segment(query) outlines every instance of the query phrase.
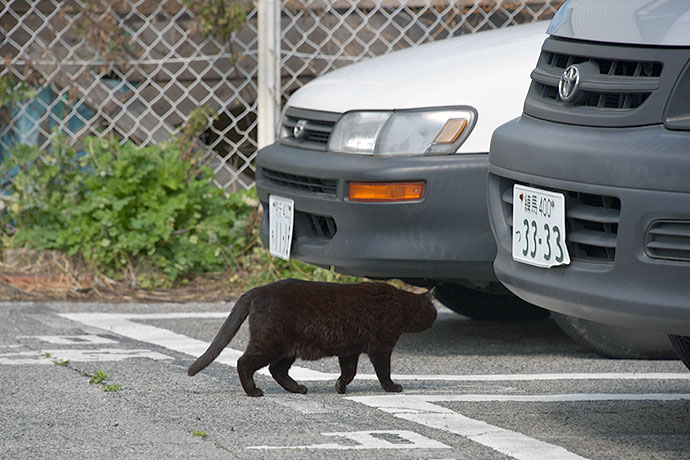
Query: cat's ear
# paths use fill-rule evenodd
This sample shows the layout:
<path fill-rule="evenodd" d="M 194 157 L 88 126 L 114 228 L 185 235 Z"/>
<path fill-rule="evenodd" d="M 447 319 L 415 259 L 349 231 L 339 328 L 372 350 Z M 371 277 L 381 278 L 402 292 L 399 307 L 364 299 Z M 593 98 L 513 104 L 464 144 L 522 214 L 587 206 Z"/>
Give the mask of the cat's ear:
<path fill-rule="evenodd" d="M 432 301 L 434 298 L 436 287 L 437 286 L 434 286 L 428 290 L 426 294 L 427 297 L 429 301 Z"/>

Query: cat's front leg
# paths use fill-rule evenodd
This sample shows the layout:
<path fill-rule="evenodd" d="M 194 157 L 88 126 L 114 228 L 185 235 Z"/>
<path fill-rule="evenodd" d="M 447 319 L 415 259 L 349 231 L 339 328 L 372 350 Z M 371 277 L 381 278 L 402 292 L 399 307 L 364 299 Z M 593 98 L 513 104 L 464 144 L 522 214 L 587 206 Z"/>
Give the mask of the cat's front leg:
<path fill-rule="evenodd" d="M 340 394 L 344 394 L 346 391 L 346 387 L 354 378 L 356 374 L 359 354 L 356 355 L 340 357 L 338 357 L 341 370 L 341 374 L 336 383 L 336 391 Z"/>
<path fill-rule="evenodd" d="M 390 375 L 391 371 L 390 364 L 391 351 L 376 351 L 369 354 L 370 359 L 374 367 L 375 371 L 380 383 L 385 391 L 390 392 L 402 392 L 402 386 L 392 381 Z"/>

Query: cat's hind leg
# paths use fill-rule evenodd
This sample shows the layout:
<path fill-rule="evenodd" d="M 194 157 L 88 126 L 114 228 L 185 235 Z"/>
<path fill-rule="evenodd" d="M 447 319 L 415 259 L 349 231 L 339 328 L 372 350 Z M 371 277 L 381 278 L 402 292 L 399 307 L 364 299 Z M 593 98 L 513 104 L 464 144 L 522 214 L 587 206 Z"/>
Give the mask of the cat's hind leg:
<path fill-rule="evenodd" d="M 355 377 L 357 369 L 359 354 L 350 356 L 338 357 L 341 370 L 341 374 L 335 383 L 336 391 L 340 394 L 344 394 L 346 391 L 346 387 Z"/>
<path fill-rule="evenodd" d="M 374 367 L 375 371 L 380 383 L 385 391 L 390 392 L 402 392 L 402 386 L 392 381 L 390 375 L 391 372 L 390 367 L 390 363 L 391 351 L 376 351 L 369 354 L 370 359 Z"/>
<path fill-rule="evenodd" d="M 245 352 L 238 360 L 237 369 L 242 386 L 247 395 L 253 397 L 258 397 L 263 396 L 263 391 L 256 387 L 253 376 L 256 371 L 268 365 L 271 361 L 271 357 L 261 354 L 249 354 Z"/>
<path fill-rule="evenodd" d="M 285 357 L 277 359 L 270 363 L 269 370 L 274 379 L 286 390 L 293 393 L 307 394 L 307 388 L 303 385 L 299 384 L 288 375 L 288 371 L 295 360 L 295 356 L 291 357 Z"/>

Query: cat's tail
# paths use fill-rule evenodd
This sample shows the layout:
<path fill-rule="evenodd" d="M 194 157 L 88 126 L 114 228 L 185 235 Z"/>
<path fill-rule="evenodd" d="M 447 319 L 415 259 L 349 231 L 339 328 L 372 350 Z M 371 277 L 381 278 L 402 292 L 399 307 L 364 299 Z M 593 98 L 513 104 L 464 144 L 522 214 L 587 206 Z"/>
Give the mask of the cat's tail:
<path fill-rule="evenodd" d="M 248 293 L 240 297 L 236 303 L 214 339 L 207 349 L 188 369 L 187 374 L 193 376 L 213 362 L 234 337 L 249 314 L 251 303 L 251 297 Z"/>

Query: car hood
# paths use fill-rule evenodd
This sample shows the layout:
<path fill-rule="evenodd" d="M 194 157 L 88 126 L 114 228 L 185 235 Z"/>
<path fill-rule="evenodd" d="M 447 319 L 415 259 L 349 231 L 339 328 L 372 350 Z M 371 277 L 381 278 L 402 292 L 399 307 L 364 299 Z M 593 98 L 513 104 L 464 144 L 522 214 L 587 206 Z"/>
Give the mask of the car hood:
<path fill-rule="evenodd" d="M 560 8 L 549 26 L 548 33 L 559 37 L 610 43 L 673 46 L 690 46 L 690 2 L 686 0 L 606 0 L 570 0 Z"/>
<path fill-rule="evenodd" d="M 461 147 L 460 152 L 487 152 L 492 132 L 499 125 L 521 114 L 523 102 L 530 83 L 530 74 L 537 61 L 541 45 L 545 37 L 546 21 L 457 37 L 436 42 L 374 58 L 333 71 L 312 81 L 294 93 L 288 102 L 290 107 L 341 113 L 353 110 L 386 110 L 443 106 L 468 105 L 477 109 L 479 116 L 473 132 Z"/>

